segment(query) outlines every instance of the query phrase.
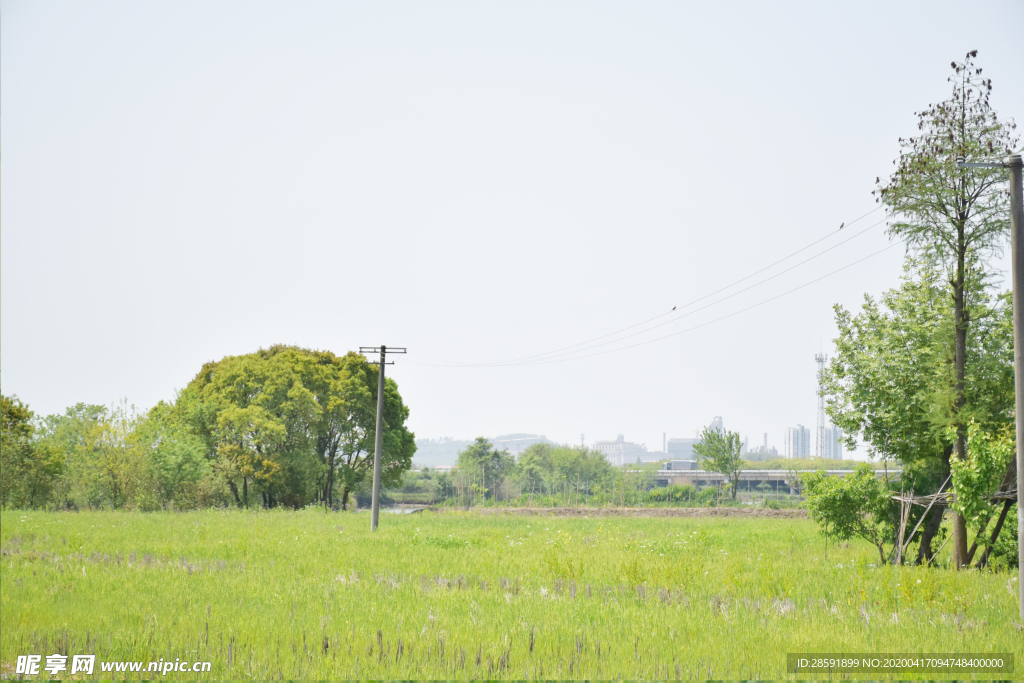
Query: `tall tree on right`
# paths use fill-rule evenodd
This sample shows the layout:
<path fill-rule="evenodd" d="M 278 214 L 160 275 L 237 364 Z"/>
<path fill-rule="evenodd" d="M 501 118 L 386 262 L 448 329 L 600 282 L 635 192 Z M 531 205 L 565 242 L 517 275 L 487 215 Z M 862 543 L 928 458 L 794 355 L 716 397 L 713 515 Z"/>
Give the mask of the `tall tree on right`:
<path fill-rule="evenodd" d="M 966 370 L 970 355 L 968 345 L 970 281 L 986 278 L 989 259 L 1001 250 L 1009 233 L 1009 198 L 1003 169 L 959 169 L 956 160 L 988 160 L 1010 155 L 1017 140 L 1013 120 L 1001 121 L 990 105 L 991 83 L 973 63 L 978 51 L 970 51 L 961 62 L 952 62 L 952 97 L 917 114 L 919 135 L 899 140 L 901 149 L 894 174 L 884 183 L 876 178 L 878 198 L 891 215 L 890 235 L 904 240 L 910 248 L 942 265 L 948 277 L 954 324 L 953 347 L 954 369 L 951 388 L 950 421 L 955 430 L 953 457 L 967 460 L 967 420 L 964 415 Z M 965 563 L 968 551 L 966 521 L 958 513 L 954 520 L 954 563 L 958 567 Z"/>

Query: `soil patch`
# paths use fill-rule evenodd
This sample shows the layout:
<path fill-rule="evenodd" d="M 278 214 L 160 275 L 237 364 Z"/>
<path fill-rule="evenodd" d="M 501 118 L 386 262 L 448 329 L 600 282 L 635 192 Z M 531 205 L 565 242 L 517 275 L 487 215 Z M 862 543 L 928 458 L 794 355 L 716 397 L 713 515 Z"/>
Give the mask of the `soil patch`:
<path fill-rule="evenodd" d="M 455 508 L 433 507 L 427 509 L 431 512 L 460 511 L 472 511 L 483 514 L 503 514 L 517 516 L 593 517 L 735 517 L 758 518 L 808 518 L 807 510 L 801 509 L 739 508 L 724 507 L 714 508 L 614 508 L 610 507 L 598 508 L 518 508 L 514 507 L 478 508 Z"/>

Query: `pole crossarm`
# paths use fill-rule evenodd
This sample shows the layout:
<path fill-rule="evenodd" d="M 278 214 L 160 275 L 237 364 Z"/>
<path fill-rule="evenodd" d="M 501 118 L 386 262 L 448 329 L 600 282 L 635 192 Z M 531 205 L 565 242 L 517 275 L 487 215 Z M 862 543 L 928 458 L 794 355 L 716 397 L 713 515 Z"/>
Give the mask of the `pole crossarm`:
<path fill-rule="evenodd" d="M 961 159 L 958 159 L 956 164 L 958 168 L 1011 168 L 1011 162 L 968 162 Z"/>

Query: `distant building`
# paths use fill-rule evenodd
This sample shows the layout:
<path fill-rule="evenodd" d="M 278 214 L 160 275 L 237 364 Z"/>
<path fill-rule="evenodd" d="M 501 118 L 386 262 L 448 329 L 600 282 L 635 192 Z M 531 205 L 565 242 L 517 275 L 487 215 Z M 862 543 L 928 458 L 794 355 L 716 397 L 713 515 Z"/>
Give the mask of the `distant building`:
<path fill-rule="evenodd" d="M 752 448 L 748 452 L 748 460 L 766 460 L 776 458 L 778 457 L 778 450 L 774 447 L 768 448 L 768 437 L 767 433 L 764 433 L 763 438 L 763 444 Z"/>
<path fill-rule="evenodd" d="M 787 428 L 785 434 L 785 458 L 806 458 L 810 457 L 811 447 L 811 434 L 810 430 L 802 425 L 798 424 L 795 428 Z"/>
<path fill-rule="evenodd" d="M 695 459 L 694 446 L 701 441 L 697 438 L 674 438 L 667 441 L 667 453 L 669 458 L 681 460 L 691 460 Z"/>
<path fill-rule="evenodd" d="M 509 434 L 487 439 L 493 444 L 497 450 L 506 450 L 511 454 L 517 456 L 531 445 L 540 444 L 553 444 L 544 435 L 524 434 Z"/>
<path fill-rule="evenodd" d="M 646 445 L 624 441 L 624 436 L 620 434 L 615 441 L 598 441 L 594 443 L 593 448 L 601 453 L 610 464 L 619 466 L 641 462 L 649 461 L 650 455 L 647 451 Z"/>
<path fill-rule="evenodd" d="M 721 416 L 715 416 L 711 422 L 708 426 L 708 429 L 712 431 L 724 431 L 723 420 Z"/>
<path fill-rule="evenodd" d="M 841 428 L 832 425 L 824 427 L 825 436 L 824 451 L 822 457 L 829 459 L 842 460 L 844 451 L 843 440 L 844 434 Z"/>

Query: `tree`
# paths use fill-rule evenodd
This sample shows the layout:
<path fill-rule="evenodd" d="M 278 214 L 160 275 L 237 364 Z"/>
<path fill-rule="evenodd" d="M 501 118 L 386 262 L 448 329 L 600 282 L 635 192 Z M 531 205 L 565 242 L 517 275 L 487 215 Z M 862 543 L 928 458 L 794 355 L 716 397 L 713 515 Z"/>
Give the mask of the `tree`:
<path fill-rule="evenodd" d="M 972 457 L 968 460 L 953 460 L 951 464 L 953 471 L 953 487 L 954 501 L 950 506 L 964 517 L 968 524 L 977 527 L 976 539 L 964 562 L 969 563 L 980 543 L 987 548 L 978 566 L 986 564 L 989 547 L 997 541 L 1011 503 L 1006 500 L 991 539 L 985 539 L 985 532 L 988 524 L 994 516 L 995 508 L 991 501 L 991 496 L 1002 487 L 1006 490 L 1013 482 L 1015 471 L 1014 463 L 1015 447 L 1013 431 L 1008 424 L 998 436 L 985 433 L 977 423 L 972 422 L 968 427 L 968 444 L 971 449 Z"/>
<path fill-rule="evenodd" d="M 477 437 L 471 445 L 459 453 L 456 466 L 459 473 L 467 477 L 477 485 L 478 489 L 485 498 L 489 492 L 492 498 L 496 498 L 500 486 L 511 473 L 515 465 L 515 459 L 505 450 L 500 451 L 484 437 Z"/>
<path fill-rule="evenodd" d="M 702 464 L 711 471 L 719 472 L 729 478 L 732 498 L 735 499 L 738 491 L 738 478 L 744 464 L 741 454 L 742 443 L 738 433 L 729 431 L 705 427 L 701 435 L 700 442 L 694 446 L 694 451 L 701 459 Z"/>
<path fill-rule="evenodd" d="M 901 150 L 894 174 L 883 184 L 878 178 L 878 196 L 894 220 L 889 229 L 891 235 L 904 239 L 910 248 L 944 265 L 948 279 L 953 311 L 953 359 L 952 398 L 955 433 L 952 452 L 957 459 L 966 460 L 967 418 L 962 413 L 966 403 L 966 375 L 968 363 L 969 280 L 983 281 L 986 260 L 1002 248 L 1009 229 L 1008 196 L 1002 169 L 959 169 L 957 159 L 980 160 L 1011 154 L 1016 141 L 1013 122 L 1002 123 L 990 106 L 991 80 L 981 77 L 982 70 L 973 66 L 977 51 L 971 51 L 962 62 L 952 62 L 952 97 L 917 114 L 919 135 L 900 141 Z M 957 512 L 954 521 L 954 563 L 959 568 L 967 554 L 967 531 L 964 517 Z"/>
<path fill-rule="evenodd" d="M 971 363 L 967 366 L 964 387 L 964 400 L 957 409 L 953 394 L 953 315 L 946 304 L 948 289 L 941 266 L 926 257 L 907 257 L 900 287 L 884 293 L 877 302 L 867 295 L 861 310 L 856 316 L 837 306 L 836 319 L 839 335 L 835 340 L 836 353 L 822 377 L 830 416 L 846 433 L 851 444 L 858 437 L 867 443 L 870 455 L 899 462 L 903 469 L 902 480 L 907 488 L 922 493 L 937 490 L 948 478 L 957 420 L 964 417 L 976 421 L 993 434 L 1009 424 L 1012 418 L 1013 391 L 1011 298 L 1006 294 L 991 298 L 976 278 L 969 281 L 968 314 L 973 321 L 968 336 Z M 932 558 L 931 542 L 940 527 L 944 506 L 936 503 L 920 530 L 919 563 Z M 915 507 L 913 517 L 924 511 Z"/>
<path fill-rule="evenodd" d="M 863 539 L 875 545 L 880 555 L 880 562 L 886 563 L 884 541 L 891 536 L 892 502 L 888 490 L 867 463 L 861 463 L 853 472 L 842 477 L 832 476 L 822 470 L 806 473 L 802 476 L 807 508 L 812 519 L 821 526 L 821 532 L 827 540 L 834 542 L 845 541 L 855 537 Z"/>
<path fill-rule="evenodd" d="M 60 452 L 49 445 L 35 440 L 36 429 L 33 423 L 33 412 L 15 396 L 0 396 L 0 506 L 26 507 L 31 508 L 48 503 L 51 499 L 53 483 L 64 467 Z"/>
<path fill-rule="evenodd" d="M 136 437 L 142 449 L 150 458 L 155 479 L 156 493 L 162 503 L 183 509 L 226 504 L 230 497 L 226 484 L 215 468 L 215 462 L 207 458 L 203 440 L 193 432 L 182 418 L 183 410 L 180 404 L 174 405 L 161 401 L 149 411 L 136 428 Z"/>
<path fill-rule="evenodd" d="M 331 506 L 335 491 L 339 488 L 342 507 L 346 508 L 350 493 L 364 481 L 373 464 L 378 370 L 354 352 L 340 358 L 331 353 L 288 346 L 276 346 L 251 354 L 226 358 L 206 365 L 177 400 L 187 420 L 206 445 L 207 457 L 219 462 L 237 504 L 248 506 L 250 486 L 261 496 L 263 506 L 288 505 L 296 508 L 316 499 Z M 385 382 L 382 482 L 388 487 L 400 483 L 402 474 L 410 468 L 415 446 L 414 435 L 404 427 L 409 414 L 392 379 Z"/>

